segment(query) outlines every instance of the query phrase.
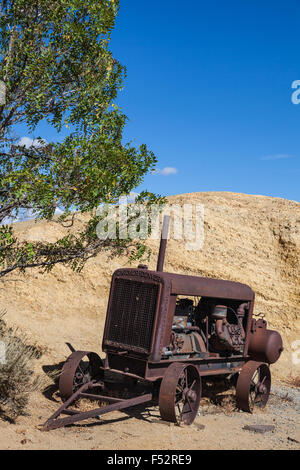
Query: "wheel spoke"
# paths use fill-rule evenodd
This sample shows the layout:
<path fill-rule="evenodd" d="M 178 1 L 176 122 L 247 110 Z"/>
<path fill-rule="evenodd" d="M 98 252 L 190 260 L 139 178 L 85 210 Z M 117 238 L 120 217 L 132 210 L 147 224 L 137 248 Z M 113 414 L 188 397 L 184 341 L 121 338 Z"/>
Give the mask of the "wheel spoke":
<path fill-rule="evenodd" d="M 185 410 L 183 406 L 180 414 L 180 418 L 181 422 L 183 420 L 183 416 L 184 414 L 188 414 L 192 412 L 192 408 L 188 409 L 190 410 Z"/>
<path fill-rule="evenodd" d="M 183 400 L 182 394 L 178 400 L 175 400 L 175 403 L 176 405 L 183 402 L 184 398 Z"/>
<path fill-rule="evenodd" d="M 185 405 L 187 403 L 189 406 L 189 411 L 192 412 L 192 407 L 190 401 L 188 397 L 186 397 Z"/>
<path fill-rule="evenodd" d="M 260 383 L 260 385 L 263 385 L 266 379 L 266 375 L 265 375 Z"/>
<path fill-rule="evenodd" d="M 189 390 L 192 390 L 196 382 L 196 381 L 195 379 L 192 383 L 192 384 L 189 388 Z"/>
<path fill-rule="evenodd" d="M 255 383 L 251 381 L 250 386 L 250 390 L 256 390 L 257 388 L 257 383 Z"/>
<path fill-rule="evenodd" d="M 257 369 L 254 374 L 252 378 L 251 382 L 256 383 L 255 380 L 257 378 L 258 378 L 259 369 Z"/>
<path fill-rule="evenodd" d="M 258 394 L 255 399 L 254 402 L 256 404 L 262 403 L 263 401 L 263 396 L 262 394 Z"/>
<path fill-rule="evenodd" d="M 81 361 L 78 366 L 77 368 L 82 374 L 83 376 L 85 373 L 82 369 L 80 364 L 82 364 L 82 361 Z"/>
<path fill-rule="evenodd" d="M 185 381 L 185 387 L 189 386 L 188 385 L 188 378 L 187 373 L 187 369 L 186 367 L 184 371 Z"/>

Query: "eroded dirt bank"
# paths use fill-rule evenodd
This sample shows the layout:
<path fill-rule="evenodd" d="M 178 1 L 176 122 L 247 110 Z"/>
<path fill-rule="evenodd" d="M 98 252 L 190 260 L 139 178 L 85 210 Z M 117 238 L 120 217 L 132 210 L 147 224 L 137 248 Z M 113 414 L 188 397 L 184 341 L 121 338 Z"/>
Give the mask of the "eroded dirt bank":
<path fill-rule="evenodd" d="M 285 349 L 280 360 L 272 369 L 276 382 L 300 375 L 299 365 L 292 363 L 293 342 L 300 339 L 300 274 L 299 265 L 300 243 L 300 203 L 282 199 L 222 192 L 216 193 L 194 193 L 170 197 L 169 201 L 176 204 L 193 203 L 205 204 L 205 239 L 203 249 L 199 251 L 186 252 L 184 241 L 169 241 L 165 270 L 174 272 L 227 279 L 249 284 L 256 293 L 256 313 L 263 312 L 271 327 L 279 330 L 283 337 Z M 32 398 L 29 410 L 31 417 L 21 417 L 17 425 L 0 422 L 1 435 L 0 448 L 103 448 L 107 449 L 158 448 L 236 448 L 295 448 L 299 440 L 297 424 L 299 414 L 294 401 L 286 401 L 281 413 L 276 407 L 276 396 L 272 396 L 273 403 L 265 413 L 251 416 L 236 412 L 228 416 L 223 412 L 213 413 L 209 412 L 198 417 L 192 428 L 179 428 L 165 425 L 159 422 L 158 410 L 154 409 L 129 419 L 128 414 L 115 413 L 105 418 L 105 425 L 54 431 L 53 433 L 40 433 L 37 428 L 60 404 L 36 392 Z M 43 375 L 45 366 L 52 366 L 65 360 L 69 353 L 66 342 L 71 343 L 75 349 L 93 350 L 101 354 L 101 341 L 111 274 L 117 268 L 126 264 L 125 258 L 110 261 L 104 254 L 88 262 L 82 273 L 78 274 L 58 265 L 51 273 L 42 275 L 38 270 L 32 270 L 23 276 L 13 273 L 0 287 L 1 310 L 7 309 L 6 319 L 8 323 L 19 327 L 26 332 L 31 342 L 37 342 L 45 351 L 38 364 L 37 370 Z M 16 229 L 23 238 L 29 240 L 54 240 L 66 232 L 55 222 L 25 222 L 16 225 Z M 242 430 L 243 425 L 258 422 L 276 423 L 276 431 L 261 436 Z M 155 268 L 158 245 L 158 241 L 149 241 L 153 254 L 149 267 Z M 197 424 L 206 425 L 202 431 Z M 295 424 L 293 435 L 289 432 Z"/>

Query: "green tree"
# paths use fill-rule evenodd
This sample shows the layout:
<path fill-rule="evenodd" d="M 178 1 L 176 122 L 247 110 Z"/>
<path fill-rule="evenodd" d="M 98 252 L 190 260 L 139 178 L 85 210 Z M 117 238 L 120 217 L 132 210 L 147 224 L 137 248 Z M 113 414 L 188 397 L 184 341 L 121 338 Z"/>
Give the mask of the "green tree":
<path fill-rule="evenodd" d="M 19 241 L 11 225 L 0 225 L 0 278 L 17 269 L 39 266 L 49 269 L 57 263 L 70 264 L 73 269 L 80 269 L 85 261 L 109 246 L 117 254 L 132 246 L 133 240 L 98 240 L 95 228 L 99 220 L 95 210 L 101 203 L 115 203 L 120 196 L 128 194 L 143 181 L 145 174 L 154 168 L 156 161 L 155 155 L 143 144 L 138 149 L 130 143 L 124 144 L 122 137 L 127 118 L 115 103 L 118 92 L 123 86 L 126 70 L 113 56 L 109 49 L 110 38 L 119 9 L 119 0 L 2 0 L 0 15 L 0 82 L 4 88 L 5 100 L 0 101 L 0 222 L 24 209 L 34 210 L 39 218 L 52 219 L 58 206 L 65 211 L 60 218 L 61 222 L 69 220 L 75 210 L 89 213 L 85 227 L 79 232 L 67 235 L 55 243 L 28 243 Z M 24 123 L 32 133 L 41 121 L 45 121 L 59 133 L 67 130 L 67 136 L 55 142 L 46 142 L 39 138 L 29 148 L 18 144 L 19 140 L 14 133 L 16 124 Z M 163 202 L 162 198 L 145 191 L 139 198 L 146 204 Z M 145 245 L 136 243 L 130 257 L 139 258 L 145 254 Z"/>

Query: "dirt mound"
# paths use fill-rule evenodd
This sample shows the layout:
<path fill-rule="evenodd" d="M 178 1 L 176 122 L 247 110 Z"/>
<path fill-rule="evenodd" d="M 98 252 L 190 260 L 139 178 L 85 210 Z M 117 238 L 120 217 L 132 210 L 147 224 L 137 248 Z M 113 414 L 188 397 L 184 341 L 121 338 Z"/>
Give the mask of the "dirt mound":
<path fill-rule="evenodd" d="M 292 342 L 300 338 L 300 317 L 299 313 L 300 285 L 299 257 L 300 251 L 300 203 L 283 199 L 222 192 L 180 194 L 169 198 L 171 204 L 199 203 L 205 206 L 205 239 L 203 249 L 199 251 L 186 251 L 184 241 L 169 241 L 165 267 L 167 271 L 233 280 L 249 284 L 256 293 L 256 313 L 263 312 L 271 327 L 278 329 L 283 336 L 285 349 L 281 359 L 273 368 L 278 377 L 299 374 L 299 366 L 293 365 L 291 360 Z M 51 273 L 42 275 L 37 269 L 23 275 L 11 274 L 0 287 L 1 308 L 7 309 L 6 321 L 20 327 L 42 346 L 48 348 L 45 361 L 49 360 L 49 364 L 62 361 L 70 353 L 65 343 L 70 342 L 74 348 L 101 351 L 101 340 L 105 317 L 110 280 L 113 271 L 127 262 L 124 257 L 112 261 L 104 254 L 88 262 L 80 275 L 57 265 Z M 57 222 L 31 222 L 16 223 L 16 229 L 23 238 L 29 240 L 55 240 L 65 232 Z M 153 254 L 149 267 L 155 267 L 159 241 L 149 241 Z"/>

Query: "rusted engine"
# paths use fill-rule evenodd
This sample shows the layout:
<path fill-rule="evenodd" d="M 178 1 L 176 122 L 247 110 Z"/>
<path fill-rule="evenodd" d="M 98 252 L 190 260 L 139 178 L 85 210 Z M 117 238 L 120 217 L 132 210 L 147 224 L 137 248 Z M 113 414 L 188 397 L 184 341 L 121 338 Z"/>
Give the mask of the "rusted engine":
<path fill-rule="evenodd" d="M 278 360 L 283 349 L 280 333 L 268 329 L 265 320 L 253 318 L 255 294 L 249 286 L 236 282 L 163 272 L 168 226 L 169 220 L 165 219 L 156 272 L 141 264 L 138 268 L 119 269 L 113 274 L 110 291 L 102 347 L 107 356 L 102 360 L 97 354 L 87 351 L 74 351 L 66 362 L 60 380 L 60 392 L 65 404 L 45 423 L 44 430 L 53 429 L 114 410 L 149 402 L 158 403 L 161 416 L 164 420 L 191 424 L 196 417 L 201 398 L 202 378 L 215 376 L 236 377 L 237 406 L 245 411 L 252 412 L 255 406 L 266 406 L 271 386 L 270 365 Z M 70 405 L 80 397 L 108 403 L 108 405 L 85 413 L 70 409 Z M 124 390 L 132 395 L 127 400 L 121 395 Z M 114 387 L 120 392 L 119 398 L 111 394 Z M 57 419 L 60 414 L 69 414 L 69 417 Z"/>

